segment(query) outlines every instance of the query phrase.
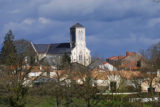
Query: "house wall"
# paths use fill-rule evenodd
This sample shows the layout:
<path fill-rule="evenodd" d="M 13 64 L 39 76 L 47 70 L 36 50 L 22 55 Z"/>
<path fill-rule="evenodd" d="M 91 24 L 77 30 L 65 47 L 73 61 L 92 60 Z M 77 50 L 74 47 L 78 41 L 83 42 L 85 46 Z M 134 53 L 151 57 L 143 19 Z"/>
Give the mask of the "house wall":
<path fill-rule="evenodd" d="M 42 73 L 41 71 L 37 72 L 30 72 L 28 75 L 29 78 L 36 77 L 40 76 Z M 44 75 L 45 75 L 45 74 L 44 73 Z"/>
<path fill-rule="evenodd" d="M 100 65 L 99 64 L 99 68 L 104 69 L 108 69 L 110 71 L 117 71 L 117 69 L 112 65 L 108 63 Z"/>
<path fill-rule="evenodd" d="M 95 84 L 100 87 L 109 87 L 109 91 L 111 89 L 110 86 L 111 81 L 112 82 L 116 82 L 116 88 L 118 89 L 120 85 L 121 79 L 122 78 L 118 75 L 108 75 L 106 79 L 100 79 L 94 80 L 94 84 Z"/>
<path fill-rule="evenodd" d="M 109 83 L 108 84 L 110 85 L 111 82 L 116 82 L 116 88 L 118 89 L 120 85 L 121 79 L 120 75 L 108 75 L 108 81 Z M 110 86 L 109 87 L 109 89 L 111 89 Z"/>
<path fill-rule="evenodd" d="M 160 78 L 159 77 L 155 77 L 152 82 L 152 88 L 155 88 L 155 92 L 160 92 L 160 82 L 159 84 Z M 141 91 L 144 92 L 148 92 L 148 88 L 150 88 L 149 80 L 148 82 L 147 80 L 141 83 Z"/>
<path fill-rule="evenodd" d="M 103 80 L 99 79 L 94 81 L 96 85 L 101 87 L 101 86 L 105 87 L 109 86 L 109 82 L 110 84 L 109 80 Z"/>
<path fill-rule="evenodd" d="M 46 57 L 46 53 L 39 53 L 38 55 L 38 59 L 39 61 L 45 57 Z"/>
<path fill-rule="evenodd" d="M 64 55 L 65 54 L 58 54 L 52 55 L 48 54 L 47 56 L 46 54 L 46 59 L 49 64 L 55 67 L 56 67 L 62 64 L 62 59 Z"/>

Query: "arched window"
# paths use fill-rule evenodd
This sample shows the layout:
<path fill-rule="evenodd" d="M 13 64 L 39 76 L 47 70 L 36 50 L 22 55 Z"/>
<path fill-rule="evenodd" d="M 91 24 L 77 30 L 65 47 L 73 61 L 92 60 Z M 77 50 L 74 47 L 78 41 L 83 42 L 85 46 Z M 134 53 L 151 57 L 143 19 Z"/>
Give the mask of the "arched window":
<path fill-rule="evenodd" d="M 82 56 L 82 51 L 80 51 L 79 56 L 79 61 L 82 61 L 83 57 Z"/>
<path fill-rule="evenodd" d="M 79 40 L 83 40 L 83 31 L 79 31 L 78 34 L 79 32 L 78 37 L 79 35 Z"/>
<path fill-rule="evenodd" d="M 79 60 L 82 61 L 82 55 L 79 55 Z"/>

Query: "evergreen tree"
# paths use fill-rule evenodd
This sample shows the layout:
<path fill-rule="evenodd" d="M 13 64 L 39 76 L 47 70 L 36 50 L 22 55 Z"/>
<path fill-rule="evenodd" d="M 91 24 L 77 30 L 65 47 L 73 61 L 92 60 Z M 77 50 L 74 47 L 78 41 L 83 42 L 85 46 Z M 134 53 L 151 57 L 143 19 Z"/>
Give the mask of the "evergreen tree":
<path fill-rule="evenodd" d="M 65 67 L 69 67 L 71 60 L 70 61 L 70 56 L 66 53 L 65 53 L 62 58 L 62 69 L 67 68 Z"/>
<path fill-rule="evenodd" d="M 62 56 L 60 67 L 59 65 L 58 69 L 67 69 L 69 67 L 71 60 L 70 61 L 70 57 L 67 53 L 63 53 L 65 54 Z"/>
<path fill-rule="evenodd" d="M 65 63 L 70 64 L 70 60 L 71 62 L 70 57 L 67 53 L 64 53 L 62 61 L 64 62 L 62 63 Z"/>
<path fill-rule="evenodd" d="M 11 30 L 9 30 L 7 34 L 5 36 L 2 49 L 2 62 L 7 65 L 12 65 L 16 64 L 17 56 L 16 51 L 16 47 L 14 45 L 14 35 L 13 35 Z"/>

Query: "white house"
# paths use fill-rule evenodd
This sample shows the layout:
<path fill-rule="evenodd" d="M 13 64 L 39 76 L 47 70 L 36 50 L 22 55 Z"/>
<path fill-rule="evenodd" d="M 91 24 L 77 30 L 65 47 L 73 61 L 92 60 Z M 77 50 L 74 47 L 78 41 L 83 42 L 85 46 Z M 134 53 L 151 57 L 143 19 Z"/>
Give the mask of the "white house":
<path fill-rule="evenodd" d="M 135 80 L 135 77 L 137 81 L 140 77 L 141 79 L 142 74 L 138 71 L 111 71 L 99 69 L 96 69 L 92 71 L 92 77 L 94 81 L 94 85 L 95 84 L 100 87 L 105 87 L 107 89 L 108 87 L 108 90 L 115 90 L 119 88 L 121 88 L 121 86 L 133 86 L 134 88 L 133 84 L 134 86 L 135 82 L 131 80 Z"/>
<path fill-rule="evenodd" d="M 107 62 L 103 62 L 103 63 L 99 65 L 99 68 L 105 70 L 113 71 L 117 71 L 116 67 L 115 67 L 111 64 Z"/>
<path fill-rule="evenodd" d="M 160 92 L 160 70 L 157 70 L 157 76 L 153 77 L 155 76 L 148 76 L 148 79 L 145 79 L 141 84 L 141 88 L 142 92 L 148 92 L 151 87 L 150 85 L 152 85 L 152 89 L 153 87 L 155 92 Z M 151 73 L 151 75 L 152 75 L 152 74 Z"/>

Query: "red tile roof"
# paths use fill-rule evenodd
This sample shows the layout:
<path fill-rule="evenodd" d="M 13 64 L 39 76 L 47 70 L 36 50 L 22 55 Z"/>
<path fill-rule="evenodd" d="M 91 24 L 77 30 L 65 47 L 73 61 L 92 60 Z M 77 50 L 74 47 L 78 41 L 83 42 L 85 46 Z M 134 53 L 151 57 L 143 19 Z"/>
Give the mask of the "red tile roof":
<path fill-rule="evenodd" d="M 120 60 L 127 57 L 138 53 L 134 52 L 128 52 L 127 50 L 126 55 L 127 56 L 121 56 L 123 55 L 117 56 L 115 56 L 107 58 L 107 59 L 112 60 L 118 60 L 119 59 Z"/>
<path fill-rule="evenodd" d="M 120 60 L 126 57 L 127 56 L 115 56 L 111 57 L 107 58 L 107 59 L 112 60 Z"/>

